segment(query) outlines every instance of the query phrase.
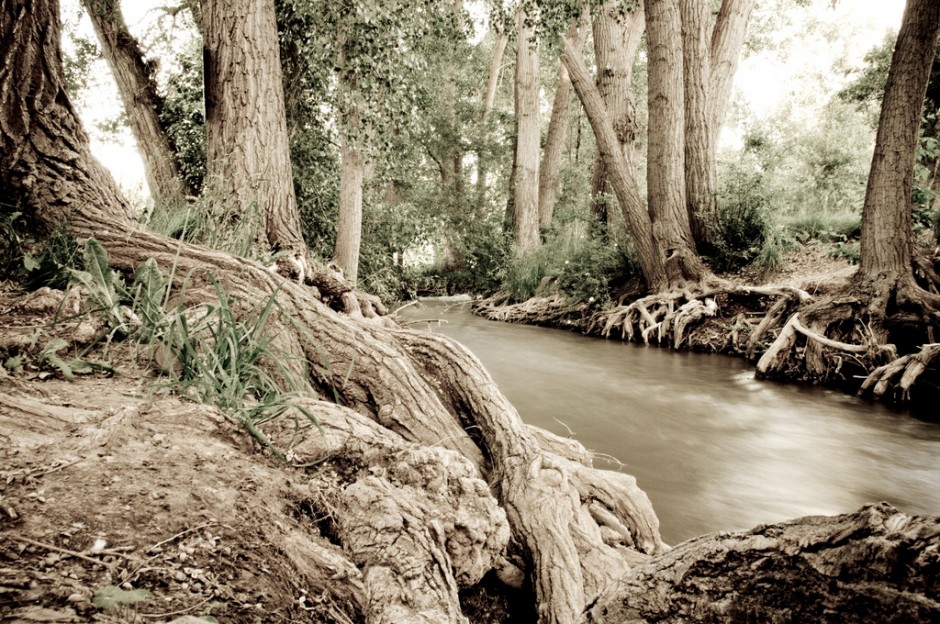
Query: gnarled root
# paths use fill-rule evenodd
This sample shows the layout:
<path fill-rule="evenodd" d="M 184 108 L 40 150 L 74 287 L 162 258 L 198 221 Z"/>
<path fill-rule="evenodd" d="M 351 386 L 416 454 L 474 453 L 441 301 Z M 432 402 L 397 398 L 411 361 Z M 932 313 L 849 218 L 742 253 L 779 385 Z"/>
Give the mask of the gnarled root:
<path fill-rule="evenodd" d="M 865 396 L 870 392 L 872 397 L 877 399 L 889 396 L 889 391 L 893 391 L 895 402 L 905 402 L 910 400 L 911 389 L 920 376 L 935 359 L 940 358 L 940 344 L 934 343 L 923 346 L 919 352 L 902 356 L 885 365 L 879 367 L 872 371 L 862 384 L 859 390 L 859 395 Z"/>
<path fill-rule="evenodd" d="M 311 471 L 314 484 L 321 480 L 319 506 L 326 506 L 336 526 L 336 535 L 345 553 L 363 571 L 366 599 L 364 611 L 369 624 L 403 622 L 466 623 L 460 609 L 458 590 L 475 584 L 489 571 L 502 564 L 510 530 L 504 513 L 471 462 L 451 450 L 414 445 L 356 412 L 331 403 L 308 400 L 302 406 L 318 420 L 318 427 L 307 424 L 299 431 L 275 420 L 266 432 L 273 441 L 291 445 L 289 453 L 297 462 L 325 459 L 327 465 Z M 342 473 L 338 484 L 331 478 L 321 479 L 333 458 L 339 462 Z"/>
<path fill-rule="evenodd" d="M 751 622 L 803 621 L 852 623 L 883 622 L 924 622 L 940 620 L 940 587 L 936 573 L 940 564 L 940 517 L 910 517 L 883 503 L 864 507 L 855 513 L 831 517 L 809 517 L 732 534 L 718 533 L 690 540 L 632 570 L 598 597 L 583 614 L 583 624 L 617 623 L 746 621 Z"/>
<path fill-rule="evenodd" d="M 505 305 L 505 299 L 496 297 L 473 303 L 473 312 L 488 319 L 505 322 L 541 325 L 555 325 L 568 326 L 575 325 L 583 316 L 589 306 L 585 303 L 571 303 L 563 295 L 555 294 L 548 296 L 534 297 L 520 303 Z"/>
<path fill-rule="evenodd" d="M 462 346 L 436 334 L 397 331 L 398 338 L 423 366 L 428 374 L 439 381 L 441 391 L 464 418 L 473 418 L 493 466 L 491 480 L 500 497 L 516 536 L 528 551 L 540 612 L 540 622 L 573 622 L 583 607 L 586 597 L 596 592 L 645 554 L 660 552 L 665 549 L 658 532 L 658 521 L 647 498 L 630 478 L 589 468 L 544 448 L 521 421 L 512 405 L 499 393 L 489 375 L 475 357 Z M 623 554 L 624 550 L 632 550 L 630 557 Z"/>

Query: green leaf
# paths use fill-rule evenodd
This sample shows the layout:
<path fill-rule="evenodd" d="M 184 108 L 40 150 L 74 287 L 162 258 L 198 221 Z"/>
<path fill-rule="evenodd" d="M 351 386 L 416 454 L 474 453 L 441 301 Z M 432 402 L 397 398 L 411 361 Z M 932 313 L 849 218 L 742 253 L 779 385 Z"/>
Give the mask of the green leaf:
<path fill-rule="evenodd" d="M 23 256 L 23 265 L 27 272 L 31 272 L 38 269 L 42 265 L 34 256 L 27 254 Z"/>
<path fill-rule="evenodd" d="M 102 290 L 109 292 L 113 291 L 112 282 L 112 276 L 107 253 L 100 244 L 93 238 L 89 238 L 86 242 L 84 252 L 84 261 L 86 270 L 91 276 L 94 281 L 101 286 Z"/>
<path fill-rule="evenodd" d="M 146 590 L 135 590 L 127 591 L 115 586 L 106 586 L 95 593 L 92 599 L 92 604 L 99 609 L 109 609 L 120 604 L 131 604 L 145 600 L 151 596 L 150 592 Z"/>

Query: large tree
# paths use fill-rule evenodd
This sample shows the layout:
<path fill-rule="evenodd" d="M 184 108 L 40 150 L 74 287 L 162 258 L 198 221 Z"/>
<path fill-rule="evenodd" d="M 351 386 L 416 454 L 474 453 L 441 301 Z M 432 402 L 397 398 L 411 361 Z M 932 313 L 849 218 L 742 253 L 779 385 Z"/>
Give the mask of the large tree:
<path fill-rule="evenodd" d="M 644 12 L 643 3 L 639 3 L 633 10 L 625 11 L 622 2 L 612 1 L 604 4 L 596 11 L 592 22 L 594 53 L 597 67 L 596 82 L 628 167 L 629 171 L 633 176 L 639 160 L 636 140 L 639 133 L 634 100 L 632 80 L 635 58 L 641 43 L 644 30 Z M 611 225 L 613 221 L 606 197 L 609 191 L 607 167 L 599 148 L 595 154 L 591 188 L 592 210 L 595 223 Z"/>
<path fill-rule="evenodd" d="M 647 180 L 649 209 L 655 238 L 659 252 L 665 256 L 666 271 L 670 284 L 679 284 L 687 280 L 698 283 L 705 275 L 706 271 L 697 253 L 691 231 L 686 203 L 685 162 L 685 126 L 683 80 L 683 58 L 681 33 L 681 18 L 678 0 L 647 0 L 646 8 L 648 71 L 649 128 Z"/>
<path fill-rule="evenodd" d="M 232 226 L 237 246 L 263 254 L 273 250 L 305 261 L 307 252 L 301 232 L 292 177 L 274 0 L 239 0 L 232 2 L 205 0 L 202 4 L 200 21 L 203 31 L 207 145 L 207 187 L 210 192 L 209 200 L 218 219 Z"/>

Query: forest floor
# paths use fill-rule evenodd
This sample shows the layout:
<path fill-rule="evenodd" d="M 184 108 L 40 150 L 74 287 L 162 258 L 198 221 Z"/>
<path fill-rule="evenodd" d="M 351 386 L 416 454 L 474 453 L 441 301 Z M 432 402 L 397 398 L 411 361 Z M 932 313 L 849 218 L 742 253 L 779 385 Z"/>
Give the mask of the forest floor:
<path fill-rule="evenodd" d="M 311 594 L 304 543 L 331 548 L 309 516 L 310 487 L 302 471 L 287 469 L 251 442 L 251 438 L 214 408 L 183 402 L 167 395 L 159 380 L 141 364 L 139 355 L 128 345 L 112 344 L 109 356 L 114 372 L 93 372 L 68 381 L 53 367 L 27 355 L 14 376 L 0 366 L 0 622 L 208 622 L 349 622 L 343 606 L 333 598 Z M 27 345 L 37 336 L 40 347 L 58 336 L 69 341 L 81 332 L 67 323 L 50 324 L 56 308 L 55 291 L 42 298 L 20 292 L 8 284 L 0 288 L 0 336 L 8 351 L 0 354 L 3 362 L 18 341 L 23 353 L 37 353 Z"/>

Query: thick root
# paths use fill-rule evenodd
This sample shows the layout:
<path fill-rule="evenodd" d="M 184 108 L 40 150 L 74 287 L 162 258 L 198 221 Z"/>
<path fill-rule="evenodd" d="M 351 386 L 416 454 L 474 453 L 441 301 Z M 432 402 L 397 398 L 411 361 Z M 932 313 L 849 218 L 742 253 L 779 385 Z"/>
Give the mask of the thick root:
<path fill-rule="evenodd" d="M 571 303 L 563 296 L 558 294 L 547 296 L 538 296 L 516 304 L 505 304 L 505 299 L 501 297 L 496 297 L 473 303 L 474 313 L 491 320 L 514 323 L 570 327 L 579 324 L 589 308 L 589 303 Z"/>
<path fill-rule="evenodd" d="M 441 391 L 465 418 L 473 418 L 493 467 L 491 480 L 498 492 L 516 536 L 527 549 L 542 622 L 573 622 L 580 612 L 587 597 L 598 591 L 643 555 L 660 552 L 665 548 L 658 533 L 658 521 L 647 498 L 629 477 L 590 468 L 543 448 L 536 437 L 521 422 L 514 408 L 497 390 L 489 375 L 475 357 L 461 345 L 435 334 L 401 331 L 396 333 L 400 340 L 424 366 L 427 373 L 441 383 Z M 623 551 L 633 551 L 629 557 Z"/>
<path fill-rule="evenodd" d="M 801 621 L 850 623 L 885 622 L 924 622 L 940 620 L 940 586 L 936 572 L 940 566 L 940 517 L 909 517 L 885 503 L 867 506 L 855 513 L 832 517 L 809 517 L 732 534 L 719 533 L 690 540 L 668 553 L 649 559 L 602 593 L 586 611 L 581 621 L 586 624 L 619 623 L 744 621 L 751 622 Z"/>
<path fill-rule="evenodd" d="M 885 398 L 894 394 L 893 399 L 897 402 L 905 402 L 910 400 L 911 390 L 915 383 L 934 360 L 940 358 L 940 344 L 935 343 L 923 346 L 919 352 L 902 356 L 885 365 L 876 368 L 865 380 L 859 390 L 859 394 L 864 396 L 870 393 L 873 398 Z"/>

